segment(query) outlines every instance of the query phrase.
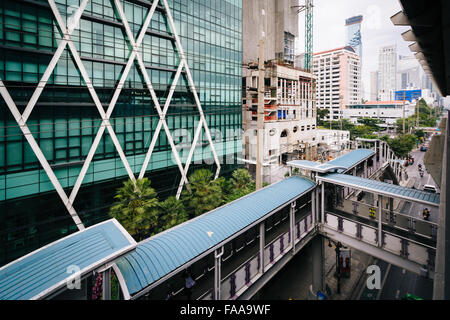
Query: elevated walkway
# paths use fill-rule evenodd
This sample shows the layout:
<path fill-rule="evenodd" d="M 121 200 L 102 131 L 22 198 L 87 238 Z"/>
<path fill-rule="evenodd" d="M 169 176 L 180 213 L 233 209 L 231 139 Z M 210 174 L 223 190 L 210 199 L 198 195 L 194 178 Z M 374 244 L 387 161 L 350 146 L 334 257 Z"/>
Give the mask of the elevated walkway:
<path fill-rule="evenodd" d="M 116 220 L 112 219 L 75 233 L 41 248 L 0 268 L 0 300 L 31 300 L 51 298 L 67 288 L 67 284 L 78 280 L 81 281 L 92 272 L 108 266 L 121 256 L 135 249 L 137 244 Z"/>
<path fill-rule="evenodd" d="M 144 294 L 153 288 L 201 259 L 218 250 L 223 250 L 223 246 L 249 229 L 256 226 L 273 214 L 279 211 L 310 191 L 315 187 L 315 183 L 305 178 L 297 177 L 291 177 L 278 183 L 271 185 L 184 223 L 145 240 L 138 245 L 135 252 L 116 261 L 120 275 L 124 280 L 123 290 L 125 298 L 136 298 Z"/>

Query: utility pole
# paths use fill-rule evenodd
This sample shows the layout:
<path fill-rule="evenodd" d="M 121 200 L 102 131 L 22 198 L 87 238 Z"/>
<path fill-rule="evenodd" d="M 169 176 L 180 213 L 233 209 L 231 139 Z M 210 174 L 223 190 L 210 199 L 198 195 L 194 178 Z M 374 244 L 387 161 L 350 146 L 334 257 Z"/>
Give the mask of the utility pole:
<path fill-rule="evenodd" d="M 404 89 L 403 100 L 403 134 L 405 134 L 405 95 L 406 91 Z"/>
<path fill-rule="evenodd" d="M 261 189 L 263 182 L 263 167 L 264 145 L 264 88 L 264 78 L 265 74 L 264 63 L 264 48 L 265 28 L 265 24 L 263 20 L 263 29 L 261 38 L 259 41 L 259 48 L 258 81 L 258 95 L 257 118 L 257 150 L 256 173 L 256 190 Z M 264 21 L 265 19 L 265 13 L 263 9 L 262 13 Z"/>
<path fill-rule="evenodd" d="M 417 111 L 416 122 L 416 127 L 419 128 L 419 116 L 420 108 L 420 104 L 419 102 L 421 101 L 417 101 L 416 104 Z"/>

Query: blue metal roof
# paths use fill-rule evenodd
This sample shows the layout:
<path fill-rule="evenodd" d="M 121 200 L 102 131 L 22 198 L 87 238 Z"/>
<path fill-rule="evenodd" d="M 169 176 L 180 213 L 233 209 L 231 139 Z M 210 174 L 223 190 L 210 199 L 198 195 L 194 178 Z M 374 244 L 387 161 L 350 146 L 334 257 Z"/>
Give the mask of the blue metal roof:
<path fill-rule="evenodd" d="M 375 154 L 374 150 L 366 149 L 357 149 L 326 163 L 323 163 L 305 160 L 293 160 L 288 162 L 287 165 L 304 169 L 318 172 L 323 173 L 333 170 L 337 170 L 337 172 L 344 172 L 346 168 L 347 170 L 360 162 Z"/>
<path fill-rule="evenodd" d="M 344 155 L 333 160 L 328 162 L 328 164 L 345 167 L 348 169 L 352 167 L 367 158 L 375 154 L 374 150 L 368 149 L 357 149 Z M 341 173 L 344 170 L 340 170 Z"/>
<path fill-rule="evenodd" d="M 286 204 L 314 187 L 315 183 L 310 180 L 296 176 L 294 176 L 254 192 L 246 196 L 161 233 L 139 243 L 135 251 L 117 260 L 116 263 L 122 274 L 130 295 L 135 294 L 149 285 L 209 250 L 279 207 Z"/>
<path fill-rule="evenodd" d="M 67 267 L 76 266 L 80 268 L 81 276 L 122 255 L 134 249 L 137 244 L 119 223 L 114 218 L 75 233 L 41 248 L 0 268 L 0 300 L 22 300 L 43 298 L 65 286 L 68 278 L 75 274 L 67 271 Z"/>
<path fill-rule="evenodd" d="M 437 206 L 440 202 L 440 195 L 415 189 L 400 186 L 378 181 L 344 174 L 336 174 L 329 174 L 319 177 L 323 181 L 357 188 L 366 191 L 393 197 L 422 203 Z"/>

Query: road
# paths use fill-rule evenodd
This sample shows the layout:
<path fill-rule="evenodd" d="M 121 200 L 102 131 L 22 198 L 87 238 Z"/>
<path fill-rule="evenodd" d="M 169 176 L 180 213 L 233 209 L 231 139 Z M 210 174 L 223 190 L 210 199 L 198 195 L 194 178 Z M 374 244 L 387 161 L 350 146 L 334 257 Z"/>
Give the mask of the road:
<path fill-rule="evenodd" d="M 423 299 L 431 300 L 433 292 L 433 280 L 425 278 L 401 268 L 387 263 L 387 262 L 377 259 L 374 263 L 380 267 L 381 275 L 381 290 L 376 289 L 370 290 L 364 285 L 359 297 L 360 300 L 395 300 L 400 299 L 408 293 L 415 295 Z M 436 185 L 433 179 L 425 169 L 424 176 L 421 178 L 418 170 L 418 163 L 424 167 L 423 160 L 426 152 L 421 152 L 418 148 L 411 153 L 414 159 L 414 164 L 407 167 L 406 170 L 410 180 L 407 187 L 413 186 L 417 189 L 422 190 L 424 184 Z M 403 202 L 400 206 L 402 213 L 408 213 L 413 216 L 422 219 L 423 217 L 422 213 L 425 205 L 407 202 Z M 437 223 L 438 212 L 437 208 L 428 207 L 431 213 L 430 220 Z"/>
<path fill-rule="evenodd" d="M 423 177 L 420 176 L 418 169 L 418 164 L 422 164 L 423 169 L 424 167 L 423 160 L 426 152 L 422 152 L 418 148 L 410 153 L 414 159 L 414 164 L 407 167 L 406 168 L 407 173 L 410 180 L 407 187 L 413 187 L 417 189 L 422 190 L 424 185 L 427 184 L 435 185 L 437 187 L 432 177 L 428 173 L 426 169 L 425 169 Z M 417 218 L 423 219 L 423 211 L 425 207 L 423 204 L 412 203 L 405 201 L 400 207 L 400 212 L 403 213 L 409 214 Z M 437 222 L 438 214 L 438 208 L 429 207 L 427 207 L 430 211 L 430 221 Z"/>

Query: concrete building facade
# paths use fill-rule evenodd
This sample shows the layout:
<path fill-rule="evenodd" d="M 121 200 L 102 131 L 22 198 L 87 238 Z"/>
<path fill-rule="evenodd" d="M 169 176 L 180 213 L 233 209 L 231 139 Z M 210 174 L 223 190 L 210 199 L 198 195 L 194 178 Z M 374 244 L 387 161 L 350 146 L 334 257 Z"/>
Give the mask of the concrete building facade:
<path fill-rule="evenodd" d="M 371 101 L 375 101 L 378 100 L 378 71 L 375 71 L 370 73 L 370 99 Z"/>
<path fill-rule="evenodd" d="M 390 101 L 394 99 L 395 91 L 397 88 L 397 52 L 396 45 L 392 45 L 379 48 L 379 66 L 378 70 L 379 74 L 378 81 L 378 101 Z"/>
<path fill-rule="evenodd" d="M 353 123 L 357 124 L 359 119 L 365 118 L 380 119 L 382 122 L 379 126 L 386 129 L 392 129 L 395 127 L 397 119 L 403 119 L 403 104 L 405 109 L 405 118 L 415 114 L 415 104 L 412 104 L 406 100 L 404 105 L 403 101 L 372 101 L 363 104 L 348 106 L 343 112 L 343 118 L 348 119 Z"/>
<path fill-rule="evenodd" d="M 269 61 L 275 59 L 284 63 L 293 64 L 295 57 L 295 40 L 298 36 L 298 12 L 299 0 L 247 0 L 242 2 L 243 61 L 244 65 L 258 60 L 258 43 L 264 30 L 265 40 L 265 61 Z"/>
<path fill-rule="evenodd" d="M 268 164 L 277 166 L 294 158 L 305 157 L 307 152 L 313 152 L 309 149 L 311 142 L 311 136 L 316 128 L 315 78 L 312 74 L 288 65 L 281 65 L 275 62 L 265 64 L 264 135 L 264 156 L 263 163 L 267 164 L 264 170 L 264 176 L 269 177 L 272 173 L 273 167 Z M 243 139 L 244 146 L 243 155 L 247 163 L 255 163 L 257 152 L 257 138 L 256 134 L 257 124 L 258 84 L 258 69 L 253 69 L 248 76 L 243 79 L 247 88 L 246 95 L 243 99 L 243 127 L 245 133 Z"/>
<path fill-rule="evenodd" d="M 343 109 L 347 106 L 357 104 L 361 102 L 361 69 L 360 58 L 351 46 L 347 46 L 331 50 L 315 53 L 313 57 L 313 71 L 317 78 L 317 108 L 329 109 L 329 114 L 325 120 L 337 120 L 341 118 Z"/>

